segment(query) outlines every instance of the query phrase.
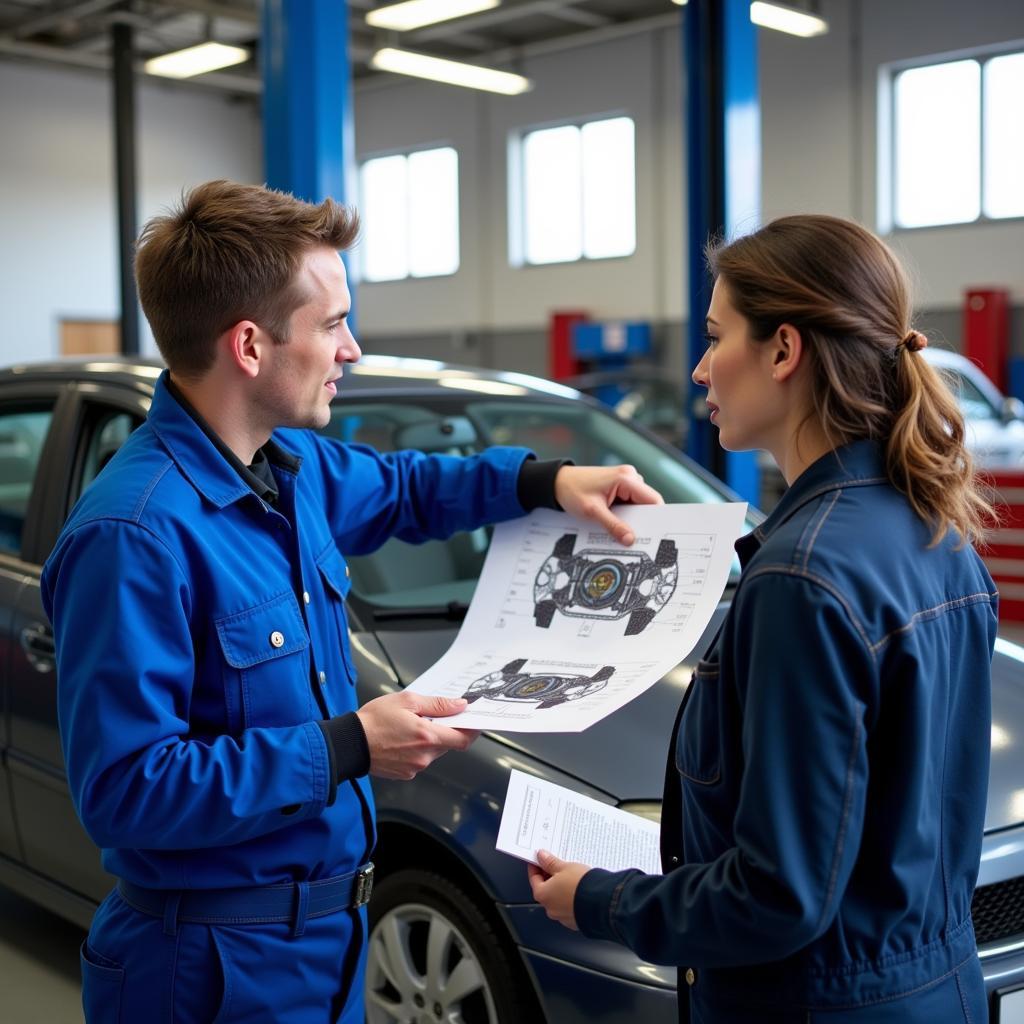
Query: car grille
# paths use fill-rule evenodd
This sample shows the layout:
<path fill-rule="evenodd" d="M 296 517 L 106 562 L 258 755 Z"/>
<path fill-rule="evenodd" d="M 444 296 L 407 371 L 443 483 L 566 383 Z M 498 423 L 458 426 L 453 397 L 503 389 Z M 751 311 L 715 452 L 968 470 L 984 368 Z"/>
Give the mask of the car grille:
<path fill-rule="evenodd" d="M 977 942 L 979 946 L 1024 934 L 1024 876 L 998 883 L 979 887 L 975 891 L 972 903 L 972 914 Z"/>

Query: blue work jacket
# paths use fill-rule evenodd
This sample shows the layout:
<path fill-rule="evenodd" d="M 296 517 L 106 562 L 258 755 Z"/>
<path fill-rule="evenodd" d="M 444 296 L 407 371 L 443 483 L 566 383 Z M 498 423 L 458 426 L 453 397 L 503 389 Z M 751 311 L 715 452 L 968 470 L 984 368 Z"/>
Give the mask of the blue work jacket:
<path fill-rule="evenodd" d="M 886 478 L 882 448 L 863 440 L 829 453 L 802 473 L 764 524 L 736 544 L 744 570 L 721 633 L 695 672 L 673 743 L 662 822 L 665 876 L 590 871 L 577 890 L 574 912 L 583 933 L 623 943 L 653 962 L 678 965 L 681 998 L 689 994 L 696 1019 L 717 1022 L 774 1020 L 773 1011 L 794 1011 L 787 1019 L 809 1020 L 809 1011 L 876 1007 L 910 997 L 898 1020 L 913 1021 L 911 994 L 961 969 L 980 986 L 970 908 L 979 864 L 988 779 L 990 730 L 990 668 L 997 623 L 995 586 L 975 551 L 950 535 L 931 547 L 932 532 Z"/>
<path fill-rule="evenodd" d="M 457 458 L 407 451 L 382 455 L 365 446 L 342 444 L 306 431 L 282 429 L 273 434 L 273 446 L 299 460 L 270 458 L 280 495 L 275 509 L 255 495 L 160 379 L 147 421 L 136 430 L 73 510 L 43 571 L 43 599 L 55 629 L 61 737 L 72 798 L 84 826 L 101 849 L 105 869 L 138 885 L 159 888 L 236 887 L 323 878 L 351 871 L 367 858 L 372 842 L 372 795 L 366 776 L 334 788 L 327 742 L 317 720 L 350 712 L 358 705 L 344 603 L 351 585 L 344 555 L 369 553 L 394 536 L 414 543 L 523 514 L 515 488 L 526 450 L 496 447 L 481 455 Z"/>

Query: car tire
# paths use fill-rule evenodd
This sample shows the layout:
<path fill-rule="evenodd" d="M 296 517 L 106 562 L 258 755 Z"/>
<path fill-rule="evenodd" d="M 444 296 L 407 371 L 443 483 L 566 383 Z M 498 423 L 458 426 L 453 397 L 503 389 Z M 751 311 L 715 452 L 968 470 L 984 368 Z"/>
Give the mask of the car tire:
<path fill-rule="evenodd" d="M 553 549 L 552 556 L 557 559 L 562 560 L 568 559 L 572 556 L 577 538 L 577 534 L 565 534 L 556 542 Z"/>
<path fill-rule="evenodd" d="M 655 612 L 648 608 L 642 608 L 632 612 L 629 617 L 624 635 L 636 635 L 642 632 L 650 623 L 654 618 Z"/>
<path fill-rule="evenodd" d="M 676 544 L 670 540 L 662 540 L 659 544 L 655 558 L 655 566 L 660 569 L 665 569 L 676 564 L 677 562 L 678 553 Z"/>
<path fill-rule="evenodd" d="M 407 869 L 385 876 L 375 888 L 369 907 L 369 944 L 365 991 L 367 1024 L 389 1024 L 393 1021 L 415 1021 L 427 1014 L 437 1020 L 457 1019 L 467 1024 L 514 1024 L 541 1020 L 530 981 L 514 947 L 497 929 L 471 893 L 440 875 L 426 870 Z M 427 963 L 432 947 L 439 963 Z"/>
<path fill-rule="evenodd" d="M 551 601 L 542 601 L 535 604 L 534 613 L 535 622 L 538 627 L 545 628 L 550 627 L 552 621 L 557 607 L 555 602 Z"/>

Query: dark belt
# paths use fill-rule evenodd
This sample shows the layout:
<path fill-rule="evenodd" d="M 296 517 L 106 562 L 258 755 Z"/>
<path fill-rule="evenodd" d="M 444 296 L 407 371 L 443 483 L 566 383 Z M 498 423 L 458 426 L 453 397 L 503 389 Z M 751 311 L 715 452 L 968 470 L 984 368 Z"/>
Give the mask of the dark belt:
<path fill-rule="evenodd" d="M 148 889 L 119 878 L 116 889 L 128 905 L 140 912 L 163 919 L 165 934 L 174 935 L 177 930 L 177 922 L 212 924 L 255 924 L 289 922 L 296 937 L 303 933 L 306 920 L 364 906 L 369 900 L 373 886 L 373 864 L 368 862 L 352 873 L 316 881 L 275 884 L 264 886 L 200 890 L 194 889 L 180 890 Z"/>

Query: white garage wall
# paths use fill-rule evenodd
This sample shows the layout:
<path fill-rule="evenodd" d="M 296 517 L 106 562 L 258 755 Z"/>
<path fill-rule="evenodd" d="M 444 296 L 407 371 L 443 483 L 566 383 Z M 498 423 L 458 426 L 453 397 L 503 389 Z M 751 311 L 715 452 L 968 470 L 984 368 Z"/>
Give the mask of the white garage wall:
<path fill-rule="evenodd" d="M 360 285 L 360 322 L 364 331 L 392 334 L 459 329 L 512 329 L 544 325 L 551 310 L 584 308 L 598 317 L 664 319 L 683 315 L 682 221 L 683 181 L 679 44 L 677 34 L 647 32 L 527 60 L 519 70 L 534 80 L 534 90 L 518 97 L 495 97 L 427 84 L 401 83 L 357 92 L 356 146 L 360 160 L 380 153 L 432 144 L 452 144 L 459 152 L 461 189 L 461 267 L 449 278 Z M 510 137 L 528 127 L 624 113 L 636 121 L 637 169 L 637 253 L 627 258 L 538 267 L 512 268 L 508 263 L 507 152 Z"/>
<path fill-rule="evenodd" d="M 360 285 L 358 299 L 359 328 L 369 347 L 535 370 L 544 367 L 545 327 L 551 310 L 582 308 L 601 318 L 646 318 L 661 326 L 664 361 L 682 371 L 681 323 L 686 320 L 683 249 L 685 233 L 681 58 L 678 31 L 665 28 L 531 58 L 521 68 L 537 82 L 533 93 L 508 99 L 399 79 L 356 91 L 357 153 L 361 157 L 436 144 L 454 144 L 460 159 L 461 268 L 450 278 Z M 0 62 L 0 325 L 0 362 L 55 354 L 60 317 L 115 317 L 117 308 L 110 94 L 105 77 L 75 71 Z M 812 210 L 850 216 L 874 226 L 876 202 L 876 92 L 879 67 L 887 62 L 1024 39 L 1024 3 L 1012 0 L 821 0 L 832 31 L 820 39 L 800 40 L 763 30 L 761 37 L 764 216 Z M 637 124 L 638 252 L 626 259 L 516 270 L 507 264 L 506 152 L 509 134 L 540 124 L 620 112 L 633 116 Z M 147 82 L 139 90 L 140 222 L 174 199 L 184 185 L 220 175 L 254 182 L 262 178 L 258 106 Z M 962 290 L 970 285 L 1008 285 L 1018 308 L 1013 323 L 1016 349 L 1024 354 L 1024 220 L 1003 223 L 897 233 L 892 242 L 907 256 L 919 281 L 918 298 L 952 344 L 957 344 Z M 943 139 L 936 139 L 934 152 L 922 156 L 923 171 L 941 160 Z"/>
<path fill-rule="evenodd" d="M 1024 49 L 1024 4 L 1016 0 L 828 0 L 822 5 L 832 30 L 824 37 L 802 40 L 770 32 L 761 33 L 761 72 L 763 110 L 764 216 L 803 211 L 824 212 L 853 217 L 874 228 L 877 224 L 877 102 L 879 75 L 889 63 L 988 47 L 1018 39 Z M 894 232 L 890 240 L 912 266 L 918 303 L 930 312 L 959 309 L 965 287 L 995 285 L 1008 287 L 1018 306 L 1024 301 L 1024 220 Z M 943 160 L 943 139 L 936 137 L 932 150 L 921 154 L 921 175 L 926 175 Z M 1019 348 L 1024 351 L 1024 326 L 1018 323 Z"/>
<path fill-rule="evenodd" d="M 0 62 L 0 326 L 0 364 L 55 356 L 59 349 L 60 319 L 118 319 L 119 309 L 111 89 L 106 77 L 78 71 Z M 177 199 L 183 187 L 219 176 L 252 182 L 260 179 L 262 162 L 259 115 L 252 103 L 237 105 L 218 95 L 143 83 L 137 91 L 139 224 Z M 143 347 L 156 351 L 143 320 Z"/>

